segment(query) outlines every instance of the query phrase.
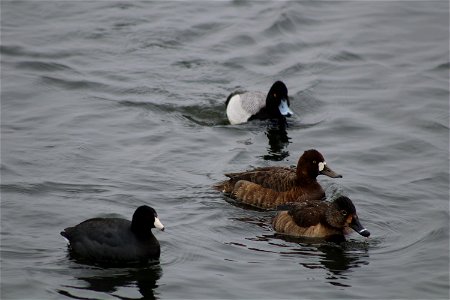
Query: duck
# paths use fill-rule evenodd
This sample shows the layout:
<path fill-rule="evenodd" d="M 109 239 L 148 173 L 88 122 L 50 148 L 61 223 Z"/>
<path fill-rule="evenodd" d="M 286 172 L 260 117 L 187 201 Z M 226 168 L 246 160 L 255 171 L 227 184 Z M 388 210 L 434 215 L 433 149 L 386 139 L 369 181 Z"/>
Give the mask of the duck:
<path fill-rule="evenodd" d="M 320 238 L 329 238 L 335 236 L 343 236 L 350 233 L 350 228 L 365 237 L 369 237 L 370 233 L 366 228 L 361 225 L 353 203 L 347 196 L 341 196 L 330 202 L 313 200 L 309 200 L 299 203 L 284 205 L 279 207 L 280 210 L 273 220 L 272 223 L 273 228 L 277 233 L 295 237 Z"/>
<path fill-rule="evenodd" d="M 229 122 L 233 125 L 242 124 L 254 119 L 258 119 L 262 120 L 269 119 L 276 119 L 280 121 L 284 124 L 286 123 L 286 117 L 291 117 L 293 113 L 289 106 L 290 106 L 287 87 L 282 81 L 275 81 L 267 94 L 257 91 L 248 92 L 236 91 L 232 93 L 227 97 L 226 104 L 226 112 Z"/>
<path fill-rule="evenodd" d="M 342 175 L 335 172 L 328 166 L 322 154 L 315 149 L 306 150 L 300 157 L 296 168 L 274 166 L 257 168 L 241 172 L 224 174 L 230 179 L 214 185 L 216 189 L 228 195 L 235 200 L 244 204 L 264 209 L 273 209 L 282 204 L 292 202 L 299 202 L 307 200 L 321 200 L 325 198 L 325 193 L 323 189 L 316 179 L 318 175 L 325 175 L 332 178 L 342 178 Z"/>
<path fill-rule="evenodd" d="M 144 205 L 137 208 L 134 213 L 131 221 L 121 218 L 92 218 L 72 227 L 65 228 L 60 234 L 68 240 L 71 253 L 74 257 L 98 263 L 130 263 L 135 262 L 144 263 L 150 260 L 158 260 L 160 256 L 160 245 L 158 241 L 151 231 L 152 227 L 164 231 L 164 226 L 160 221 L 156 212 L 151 206 Z"/>

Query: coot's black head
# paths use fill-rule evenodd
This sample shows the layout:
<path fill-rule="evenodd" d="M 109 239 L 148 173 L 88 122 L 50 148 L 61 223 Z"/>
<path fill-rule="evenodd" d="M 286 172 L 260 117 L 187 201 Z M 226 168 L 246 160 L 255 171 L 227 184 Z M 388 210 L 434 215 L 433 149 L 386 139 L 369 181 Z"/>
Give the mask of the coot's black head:
<path fill-rule="evenodd" d="M 299 159 L 297 166 L 297 176 L 305 178 L 306 177 L 315 179 L 319 175 L 324 175 L 328 176 L 332 178 L 341 178 L 342 175 L 335 173 L 332 169 L 328 167 L 326 162 L 322 154 L 318 151 L 314 149 L 306 150 Z"/>
<path fill-rule="evenodd" d="M 339 228 L 343 228 L 347 226 L 351 228 L 363 236 L 366 237 L 370 236 L 370 232 L 362 226 L 356 213 L 356 209 L 353 203 L 349 198 L 344 196 L 340 196 L 339 198 L 335 199 L 333 203 L 330 205 L 330 209 L 327 213 L 327 221 L 333 226 Z"/>
<path fill-rule="evenodd" d="M 276 81 L 270 89 L 266 99 L 266 108 L 268 112 L 272 117 L 282 119 L 289 117 L 293 115 L 293 113 L 290 109 L 290 103 L 288 95 L 288 91 L 286 85 L 281 81 Z"/>
<path fill-rule="evenodd" d="M 144 205 L 137 208 L 133 215 L 132 219 L 131 230 L 135 233 L 139 235 L 144 235 L 149 232 L 152 228 L 156 228 L 164 231 L 164 226 L 160 221 L 156 212 L 153 208 L 146 205 Z"/>

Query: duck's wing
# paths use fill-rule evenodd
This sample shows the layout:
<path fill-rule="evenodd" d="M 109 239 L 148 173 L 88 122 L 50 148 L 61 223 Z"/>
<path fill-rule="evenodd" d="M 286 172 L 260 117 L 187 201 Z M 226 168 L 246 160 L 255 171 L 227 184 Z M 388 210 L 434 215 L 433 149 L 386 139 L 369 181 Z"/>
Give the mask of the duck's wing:
<path fill-rule="evenodd" d="M 293 202 L 301 202 L 307 200 L 307 195 L 303 194 L 302 195 L 302 191 L 295 188 L 287 191 L 279 192 L 273 189 L 265 188 L 261 185 L 249 181 L 243 180 L 239 180 L 234 186 L 232 191 L 230 194 L 231 197 L 240 202 L 253 206 L 264 209 L 275 209 L 279 206 L 286 203 Z"/>
<path fill-rule="evenodd" d="M 324 218 L 327 204 L 324 202 L 316 200 L 304 201 L 306 202 L 299 203 L 291 208 L 288 213 L 292 218 L 297 225 L 301 227 L 307 227 L 316 225 L 320 223 Z"/>
<path fill-rule="evenodd" d="M 242 108 L 251 115 L 254 115 L 258 113 L 261 109 L 265 107 L 266 103 L 266 96 L 264 93 L 260 92 L 247 92 L 239 95 Z"/>
<path fill-rule="evenodd" d="M 271 189 L 265 188 L 258 184 L 245 180 L 239 180 L 234 186 L 230 196 L 236 200 L 242 203 L 256 207 L 266 209 L 271 209 L 277 206 L 277 197 L 279 193 Z"/>
<path fill-rule="evenodd" d="M 253 170 L 242 172 L 224 174 L 230 178 L 230 184 L 233 183 L 233 185 L 240 180 L 245 180 L 257 184 L 262 186 L 260 187 L 271 189 L 280 192 L 289 190 L 293 188 L 297 185 L 296 176 L 295 170 L 285 167 L 266 167 L 262 168 L 258 168 Z"/>
<path fill-rule="evenodd" d="M 116 247 L 121 245 L 130 243 L 129 236 L 117 234 L 128 229 L 131 224 L 128 220 L 113 218 L 95 218 L 84 221 L 77 226 L 66 228 L 61 234 L 69 240 L 71 244 L 75 244 L 79 247 L 89 248 L 104 247 Z"/>

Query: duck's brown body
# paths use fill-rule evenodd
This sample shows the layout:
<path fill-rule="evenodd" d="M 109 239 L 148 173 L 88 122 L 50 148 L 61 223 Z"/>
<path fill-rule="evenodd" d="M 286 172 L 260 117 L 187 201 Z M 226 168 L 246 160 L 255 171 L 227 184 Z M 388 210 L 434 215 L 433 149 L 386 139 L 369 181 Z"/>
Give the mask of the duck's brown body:
<path fill-rule="evenodd" d="M 282 204 L 292 202 L 300 202 L 312 199 L 321 200 L 325 198 L 325 193 L 322 188 L 317 182 L 302 186 L 297 186 L 285 191 L 277 191 L 273 189 L 262 187 L 262 186 L 252 182 L 244 180 L 240 180 L 235 184 L 230 196 L 248 205 L 249 205 L 265 209 L 273 209 Z"/>
<path fill-rule="evenodd" d="M 242 172 L 230 173 L 224 175 L 230 178 L 230 180 L 223 182 L 222 191 L 225 193 L 230 193 L 234 190 L 234 185 L 240 180 L 245 180 L 260 185 L 265 188 L 268 188 L 280 192 L 289 190 L 293 188 L 298 185 L 297 180 L 296 169 L 287 167 L 263 167 L 247 171 Z"/>
<path fill-rule="evenodd" d="M 236 200 L 246 204 L 266 209 L 272 209 L 281 204 L 291 202 L 301 202 L 308 199 L 319 200 L 325 198 L 325 193 L 323 189 L 316 179 L 319 174 L 323 174 L 333 178 L 342 177 L 327 167 L 323 156 L 316 150 L 308 150 L 303 153 L 298 162 L 297 168 L 279 167 L 265 167 L 237 173 L 232 173 L 224 174 L 231 179 L 215 185 L 217 189 L 229 195 Z"/>
<path fill-rule="evenodd" d="M 294 218 L 290 215 L 288 211 L 284 211 L 279 213 L 274 219 L 272 224 L 274 229 L 277 233 L 285 234 L 296 237 L 305 237 L 324 238 L 328 236 L 337 235 L 341 235 L 343 234 L 342 230 L 337 229 L 326 225 L 319 222 L 319 223 L 312 225 L 308 225 L 298 226 Z"/>
<path fill-rule="evenodd" d="M 346 197 L 339 197 L 333 202 L 329 202 L 309 200 L 291 205 L 288 210 L 280 211 L 273 220 L 272 225 L 275 231 L 279 233 L 297 237 L 325 238 L 330 236 L 346 234 L 350 227 L 360 234 L 367 237 L 371 234 L 360 224 L 355 208 L 351 200 Z"/>

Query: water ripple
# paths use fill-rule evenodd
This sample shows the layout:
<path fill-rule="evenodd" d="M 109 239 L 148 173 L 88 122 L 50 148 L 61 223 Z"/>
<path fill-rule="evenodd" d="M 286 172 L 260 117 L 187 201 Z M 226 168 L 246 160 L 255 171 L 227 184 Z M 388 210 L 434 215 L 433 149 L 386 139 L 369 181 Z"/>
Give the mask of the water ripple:
<path fill-rule="evenodd" d="M 58 78 L 50 76 L 41 76 L 41 81 L 45 84 L 55 86 L 71 90 L 87 89 L 92 90 L 106 90 L 111 89 L 111 86 L 98 82 L 87 80 L 75 80 Z"/>
<path fill-rule="evenodd" d="M 74 72 L 75 70 L 68 66 L 61 63 L 52 62 L 38 61 L 22 61 L 17 63 L 16 62 L 16 67 L 20 69 L 27 69 L 41 71 L 51 71 L 49 72 L 63 71 Z"/>
<path fill-rule="evenodd" d="M 74 194 L 77 194 L 81 192 L 86 193 L 90 193 L 95 194 L 102 193 L 108 191 L 111 186 L 106 186 L 91 184 L 76 184 L 70 183 L 58 182 L 46 181 L 48 182 L 36 183 L 11 183 L 7 184 L 3 183 L 0 185 L 2 192 L 9 193 L 24 193 L 33 195 L 34 194 L 43 194 L 56 191 Z"/>
<path fill-rule="evenodd" d="M 3 55 L 23 57 L 41 58 L 52 59 L 61 59 L 70 57 L 79 54 L 74 49 L 66 50 L 67 49 L 61 50 L 54 50 L 38 51 L 32 50 L 27 47 L 19 45 L 4 45 L 4 44 L 0 46 L 0 51 Z"/>

